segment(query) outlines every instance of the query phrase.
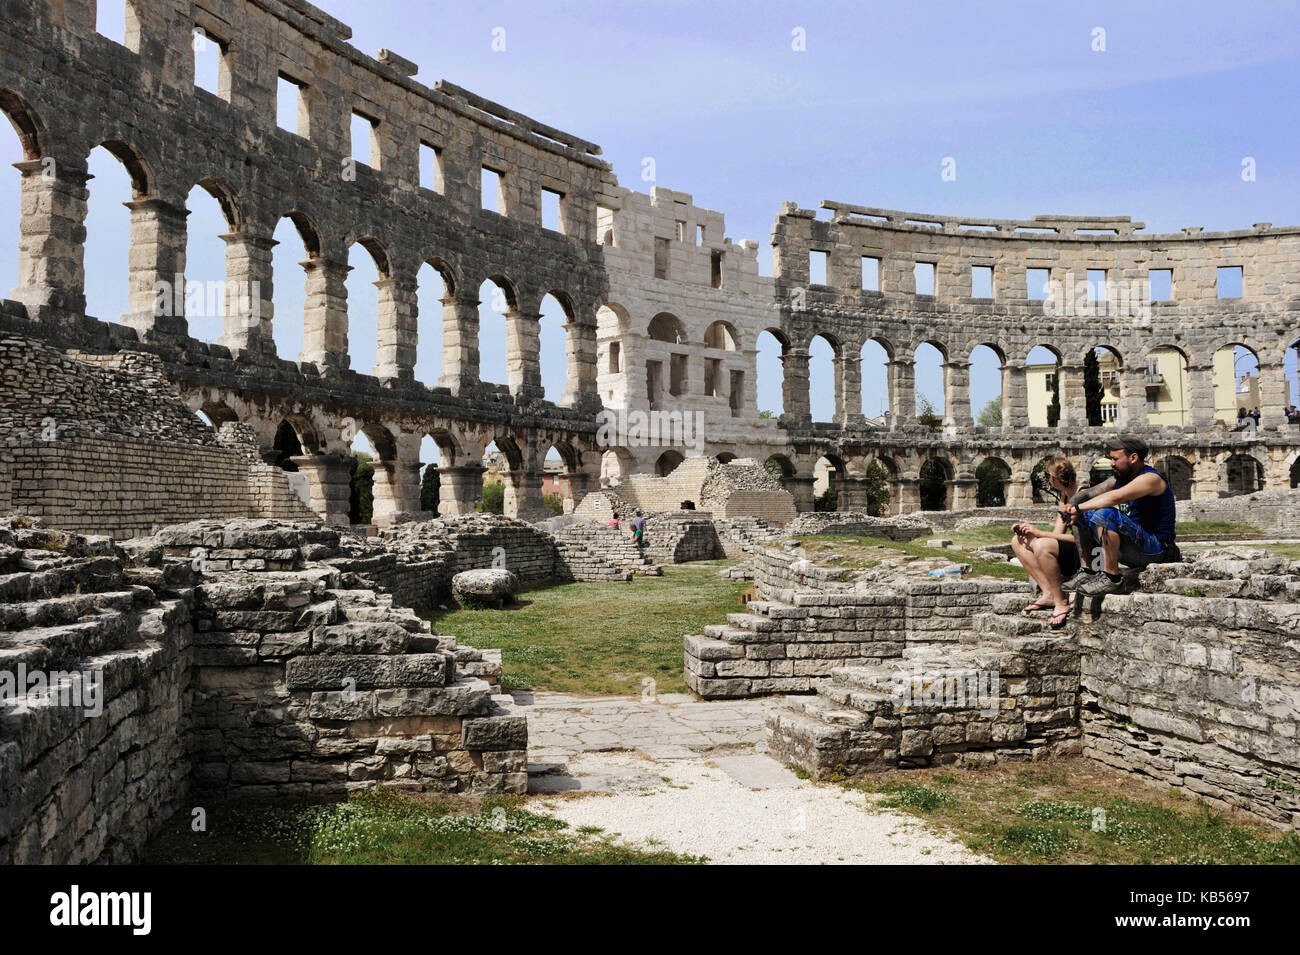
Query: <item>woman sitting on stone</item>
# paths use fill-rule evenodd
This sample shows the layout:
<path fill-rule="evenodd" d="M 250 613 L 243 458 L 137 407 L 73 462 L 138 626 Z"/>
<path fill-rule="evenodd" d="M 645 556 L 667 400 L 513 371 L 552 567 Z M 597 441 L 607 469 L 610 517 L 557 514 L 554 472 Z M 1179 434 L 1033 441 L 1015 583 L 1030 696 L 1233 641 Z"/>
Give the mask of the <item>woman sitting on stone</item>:
<path fill-rule="evenodd" d="M 1071 577 L 1080 567 L 1078 548 L 1072 533 L 1058 512 L 1052 531 L 1044 531 L 1029 523 L 1013 525 L 1012 551 L 1041 590 L 1039 597 L 1023 609 L 1027 613 L 1053 609 L 1049 624 L 1054 630 L 1063 627 L 1069 615 L 1071 605 L 1061 588 L 1062 581 Z M 1048 481 L 1063 501 L 1067 501 L 1080 490 L 1075 468 L 1067 458 L 1057 457 L 1048 463 L 1046 470 Z"/>

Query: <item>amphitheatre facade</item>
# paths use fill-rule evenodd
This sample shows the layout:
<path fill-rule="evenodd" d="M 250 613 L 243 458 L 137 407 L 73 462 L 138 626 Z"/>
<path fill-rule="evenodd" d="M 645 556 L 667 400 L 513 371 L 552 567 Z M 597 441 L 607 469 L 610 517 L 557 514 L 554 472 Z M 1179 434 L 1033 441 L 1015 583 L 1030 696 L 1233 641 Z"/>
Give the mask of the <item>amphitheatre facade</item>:
<path fill-rule="evenodd" d="M 724 217 L 669 189 L 626 190 L 596 145 L 443 81 L 425 86 L 414 64 L 384 49 L 371 58 L 349 45 L 350 28 L 301 0 L 129 1 L 125 47 L 96 34 L 94 0 L 21 0 L 0 25 L 0 105 L 22 143 L 19 280 L 0 310 L 0 514 L 17 515 L 0 535 L 0 565 L 14 576 L 2 597 L 48 629 L 74 625 L 41 602 L 77 593 L 118 624 L 55 644 L 13 643 L 14 665 L 116 659 L 150 734 L 149 764 L 129 773 L 106 804 L 51 794 L 54 780 L 82 764 L 69 725 L 30 722 L 0 753 L 31 785 L 11 798 L 0 858 L 126 859 L 189 784 L 281 794 L 395 778 L 422 785 L 523 791 L 527 731 L 499 684 L 500 658 L 428 632 L 408 610 L 453 569 L 484 564 L 497 547 L 525 555 L 530 579 L 631 579 L 645 560 L 590 531 L 545 537 L 514 522 L 478 527 L 485 448 L 494 443 L 507 459 L 506 517 L 541 518 L 544 458 L 558 451 L 567 513 L 609 485 L 657 502 L 648 474 L 669 477 L 691 457 L 779 465 L 790 498 L 778 508 L 769 487 L 735 484 L 783 520 L 812 509 L 818 459 L 836 469 L 841 511 L 865 511 L 868 467 L 885 469 L 893 516 L 920 511 L 921 468 L 935 461 L 943 476 L 946 511 L 974 509 L 977 469 L 991 459 L 1002 468 L 1008 509 L 1030 505 L 1032 468 L 1050 453 L 1093 458 L 1116 427 L 1143 434 L 1196 516 L 1236 520 L 1251 506 L 1271 531 L 1300 528 L 1300 507 L 1274 493 L 1300 484 L 1300 426 L 1287 421 L 1286 355 L 1300 335 L 1300 226 L 1149 235 L 1127 218 L 970 219 L 823 202 L 830 219 L 785 203 L 772 225 L 773 277 L 759 275 L 757 243 L 726 238 Z M 131 174 L 128 315 L 99 315 L 84 291 L 88 154 L 103 145 Z M 226 218 L 226 309 L 219 343 L 193 338 L 181 295 L 159 295 L 186 273 L 186 197 L 196 184 L 216 198 Z M 828 668 L 790 665 L 787 686 L 770 663 L 725 667 L 759 642 L 742 636 L 686 644 L 700 693 L 808 692 Z M 1241 345 L 1259 359 L 1259 427 L 1235 431 L 1214 422 L 1213 355 Z M 352 367 L 346 285 L 348 248 L 361 244 L 379 269 L 378 359 L 373 369 Z M 347 524 L 352 439 L 363 432 L 375 451 L 374 515 L 388 550 L 367 550 L 334 527 Z M 417 271 L 428 263 L 442 275 L 442 369 L 436 381 L 417 381 Z M 1149 354 L 1176 349 L 1190 394 L 1185 426 L 1148 428 Z M 694 442 L 609 444 L 601 435 L 608 414 L 676 411 L 698 422 Z M 539 369 L 540 301 L 551 294 L 565 309 L 567 387 L 560 402 L 545 400 Z M 508 384 L 480 380 L 479 288 L 491 281 L 506 307 Z M 1024 366 L 1040 344 L 1058 354 L 1059 426 L 1030 428 Z M 969 355 L 983 344 L 1002 362 L 1002 427 L 976 427 L 971 411 Z M 1084 356 L 1098 347 L 1113 353 L 1121 393 L 1117 422 L 1088 424 Z M 1048 708 L 1043 751 L 1077 752 L 1078 663 L 1047 673 L 1074 702 Z M 927 342 L 943 354 L 944 419 L 935 427 L 917 421 L 914 353 Z M 890 415 L 883 425 L 862 415 L 862 347 L 873 340 L 886 351 Z M 420 443 L 430 436 L 441 451 L 438 541 L 402 528 L 436 516 L 420 509 Z M 759 416 L 757 338 L 768 331 L 781 343 L 783 414 Z M 819 335 L 834 348 L 834 421 L 813 421 L 808 348 Z M 1068 292 L 1102 271 L 1109 289 L 1146 288 L 1152 271 L 1170 273 L 1171 296 L 1077 303 Z M 249 688 L 281 700 L 286 731 L 277 750 L 249 731 L 216 742 L 208 730 L 267 719 Z M 697 518 L 664 517 L 658 547 L 717 557 Z M 272 274 L 275 227 L 289 218 L 307 250 L 300 275 Z M 220 49 L 220 93 L 195 88 L 194 30 Z M 334 654 L 368 675 L 362 704 L 340 699 Z M 807 714 L 776 724 L 776 739 L 794 762 L 807 747 Z M 278 282 L 306 283 L 303 315 L 276 314 L 271 291 Z M 348 126 L 354 113 L 370 122 L 371 163 L 351 164 Z M 32 819 L 54 797 L 72 824 L 52 845 Z M 276 127 L 281 79 L 300 96 L 297 133 Z M 276 322 L 302 322 L 302 354 L 277 354 L 272 331 Z M 199 746 L 168 736 L 192 691 Z M 1215 278 L 1221 267 L 1241 268 L 1243 294 L 1222 299 Z M 786 563 L 763 557 L 773 596 L 793 587 Z M 500 180 L 498 210 L 480 208 L 484 170 Z M 762 543 L 740 522 L 723 535 L 750 553 Z M 123 662 L 146 636 L 164 647 L 147 662 Z M 438 180 L 421 182 L 420 148 L 437 153 Z M 542 227 L 543 194 L 558 196 L 558 228 Z M 1003 607 L 981 590 L 961 618 Z M 81 569 L 32 570 L 44 551 Z M 1032 296 L 1031 270 L 1050 282 L 1047 300 Z M 809 260 L 825 256 L 825 282 L 814 284 Z M 917 292 L 917 269 L 933 275 L 932 295 Z M 853 743 L 837 738 L 834 760 L 852 759 Z M 1291 750 L 1258 760 L 1298 766 Z M 287 458 L 279 437 L 287 425 L 297 446 Z M 1274 806 L 1261 816 L 1287 825 L 1290 813 Z M 860 645 L 864 661 L 899 655 Z M 912 635 L 879 638 L 900 652 Z M 710 467 L 685 470 L 704 488 Z M 1244 503 L 1229 488 L 1263 492 Z M 1284 580 L 1266 596 L 1296 593 Z M 146 809 L 124 808 L 147 790 Z"/>

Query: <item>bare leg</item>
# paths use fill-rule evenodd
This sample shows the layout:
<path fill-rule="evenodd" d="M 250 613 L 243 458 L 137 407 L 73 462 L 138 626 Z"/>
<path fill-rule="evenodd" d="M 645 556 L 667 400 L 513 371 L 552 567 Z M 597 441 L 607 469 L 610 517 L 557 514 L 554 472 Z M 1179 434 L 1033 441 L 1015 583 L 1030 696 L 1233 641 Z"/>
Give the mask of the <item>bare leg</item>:
<path fill-rule="evenodd" d="M 1112 575 L 1119 574 L 1119 564 L 1120 536 L 1106 528 L 1099 528 L 1100 544 L 1103 551 L 1105 572 Z"/>
<path fill-rule="evenodd" d="M 1022 543 L 1019 537 L 1013 537 L 1011 545 L 1014 553 L 1031 577 L 1039 587 L 1041 592 L 1039 599 L 1052 599 L 1048 587 L 1047 579 L 1042 570 L 1038 556 L 1033 549 L 1033 545 L 1038 539 L 1033 540 L 1027 545 Z"/>
<path fill-rule="evenodd" d="M 1037 559 L 1037 564 L 1042 576 L 1041 586 L 1045 596 L 1052 600 L 1056 608 L 1069 608 L 1069 602 L 1061 589 L 1061 575 L 1058 555 L 1059 541 L 1047 538 L 1036 538 L 1030 546 Z"/>

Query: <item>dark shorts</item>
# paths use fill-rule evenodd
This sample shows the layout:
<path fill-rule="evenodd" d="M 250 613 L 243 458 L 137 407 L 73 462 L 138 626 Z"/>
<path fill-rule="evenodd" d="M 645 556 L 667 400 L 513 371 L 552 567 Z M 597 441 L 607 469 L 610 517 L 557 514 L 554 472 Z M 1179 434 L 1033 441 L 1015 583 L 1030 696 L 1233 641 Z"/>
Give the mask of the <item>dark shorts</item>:
<path fill-rule="evenodd" d="M 1058 547 L 1057 560 L 1063 580 L 1067 580 L 1075 574 L 1080 569 L 1080 563 L 1077 544 L 1072 541 L 1057 541 Z"/>

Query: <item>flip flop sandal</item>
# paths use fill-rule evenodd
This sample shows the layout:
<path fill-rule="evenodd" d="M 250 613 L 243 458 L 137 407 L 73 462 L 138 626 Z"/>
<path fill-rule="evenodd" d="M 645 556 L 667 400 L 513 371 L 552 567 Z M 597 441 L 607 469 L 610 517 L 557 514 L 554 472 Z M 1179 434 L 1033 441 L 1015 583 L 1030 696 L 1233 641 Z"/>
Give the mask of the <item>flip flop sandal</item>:
<path fill-rule="evenodd" d="M 1039 611 L 1052 609 L 1055 606 L 1054 603 L 1044 603 L 1036 602 L 1023 608 L 1022 613 L 1025 614 L 1031 614 Z"/>
<path fill-rule="evenodd" d="M 1063 609 L 1059 609 L 1054 612 L 1049 620 L 1049 627 L 1053 630 L 1058 630 L 1064 627 L 1070 616 L 1070 608 L 1068 607 Z"/>

